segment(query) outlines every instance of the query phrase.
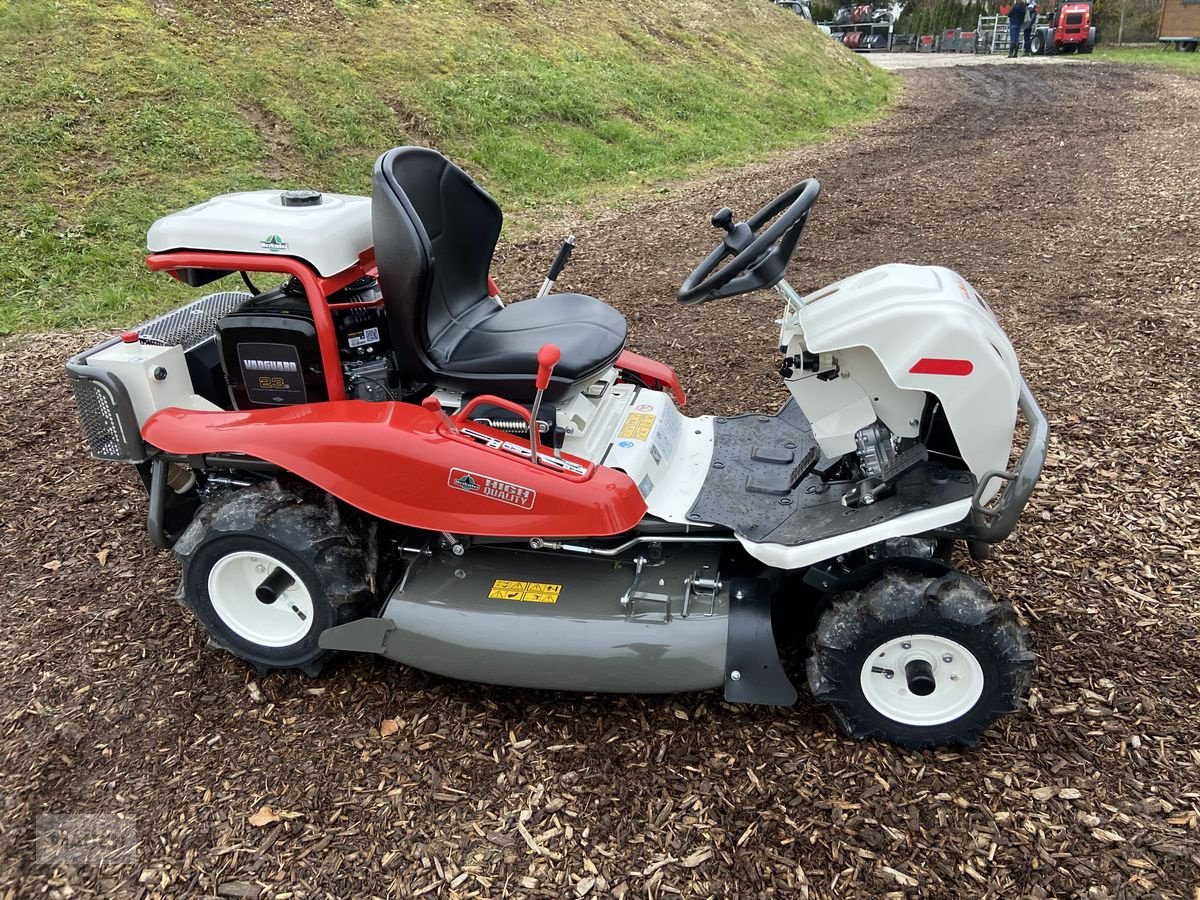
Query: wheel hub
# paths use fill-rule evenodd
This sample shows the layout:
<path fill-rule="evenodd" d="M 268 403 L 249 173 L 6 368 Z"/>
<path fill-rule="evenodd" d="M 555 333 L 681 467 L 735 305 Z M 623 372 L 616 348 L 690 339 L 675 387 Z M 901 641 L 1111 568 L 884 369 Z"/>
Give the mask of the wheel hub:
<path fill-rule="evenodd" d="M 936 726 L 952 721 L 967 713 L 977 703 L 983 692 L 984 678 L 982 668 L 976 657 L 961 644 L 939 635 L 929 634 L 912 634 L 890 640 L 878 646 L 869 654 L 862 667 L 860 682 L 864 697 L 879 713 L 899 723 L 912 726 Z"/>
<path fill-rule="evenodd" d="M 247 641 L 266 647 L 286 647 L 305 638 L 312 626 L 314 609 L 310 593 L 295 571 L 281 561 L 266 553 L 241 551 L 225 555 L 213 565 L 208 577 L 208 593 L 213 610 L 235 634 Z"/>

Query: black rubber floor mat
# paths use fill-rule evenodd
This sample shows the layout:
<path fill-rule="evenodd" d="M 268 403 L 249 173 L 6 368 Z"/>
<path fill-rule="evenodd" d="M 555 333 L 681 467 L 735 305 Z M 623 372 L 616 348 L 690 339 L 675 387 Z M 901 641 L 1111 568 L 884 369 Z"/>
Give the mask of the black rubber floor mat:
<path fill-rule="evenodd" d="M 748 415 L 714 420 L 714 459 L 703 487 L 688 515 L 690 520 L 725 526 L 752 541 L 796 545 L 858 530 L 928 507 L 939 506 L 972 496 L 976 482 L 968 472 L 950 471 L 935 461 L 914 469 L 901 478 L 894 494 L 859 510 L 843 506 L 840 499 L 853 485 L 848 482 L 823 483 L 815 471 L 804 475 L 793 488 L 792 481 L 803 472 L 809 454 L 817 446 L 807 420 L 793 400 L 788 402 L 775 416 Z M 831 461 L 822 459 L 816 468 L 821 470 Z"/>

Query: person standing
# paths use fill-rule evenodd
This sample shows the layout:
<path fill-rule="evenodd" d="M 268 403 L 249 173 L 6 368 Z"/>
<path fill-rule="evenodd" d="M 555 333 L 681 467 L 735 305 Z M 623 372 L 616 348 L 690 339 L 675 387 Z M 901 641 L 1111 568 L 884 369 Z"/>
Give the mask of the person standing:
<path fill-rule="evenodd" d="M 1023 28 L 1023 48 L 1025 56 L 1031 56 L 1032 37 L 1033 31 L 1036 26 L 1039 12 L 1036 0 L 1029 0 Z"/>
<path fill-rule="evenodd" d="M 1008 58 L 1016 58 L 1020 47 L 1021 35 L 1025 20 L 1027 9 L 1026 0 L 1015 0 L 1008 12 L 1010 46 Z"/>

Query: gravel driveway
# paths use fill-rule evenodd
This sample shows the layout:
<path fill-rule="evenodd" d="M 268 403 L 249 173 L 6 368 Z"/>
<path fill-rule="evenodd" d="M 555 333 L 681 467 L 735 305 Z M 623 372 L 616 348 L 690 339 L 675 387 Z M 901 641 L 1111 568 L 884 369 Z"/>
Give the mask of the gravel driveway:
<path fill-rule="evenodd" d="M 992 54 L 980 53 L 948 53 L 881 52 L 861 54 L 864 58 L 883 69 L 899 70 L 958 67 L 967 66 L 1009 65 L 1031 66 L 1060 65 L 1072 62 L 1070 58 L 1062 56 L 1033 56 L 1008 59 L 1006 52 Z"/>

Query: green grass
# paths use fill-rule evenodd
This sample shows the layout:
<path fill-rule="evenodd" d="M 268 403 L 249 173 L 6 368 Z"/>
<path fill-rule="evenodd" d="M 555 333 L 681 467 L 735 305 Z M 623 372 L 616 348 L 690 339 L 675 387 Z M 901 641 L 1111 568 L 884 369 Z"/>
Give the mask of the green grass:
<path fill-rule="evenodd" d="M 1090 59 L 1131 64 L 1151 64 L 1164 65 L 1200 74 L 1200 52 L 1185 53 L 1176 51 L 1173 47 L 1162 48 L 1158 47 L 1150 48 L 1142 47 L 1136 48 L 1099 45 L 1094 50 Z M 1087 60 L 1086 54 L 1082 59 Z"/>
<path fill-rule="evenodd" d="M 792 14 L 760 0 L 528 0 L 310 0 L 292 5 L 252 0 L 18 0 L 0 4 L 0 191 L 0 280 L 4 285 L 0 333 L 81 326 L 117 327 L 179 303 L 184 291 L 142 266 L 145 230 L 155 218 L 223 191 L 287 185 L 367 193 L 372 163 L 381 150 L 403 143 L 429 143 L 461 162 L 522 221 L 533 222 L 554 206 L 625 196 L 648 184 L 757 158 L 876 117 L 894 94 L 894 79 L 850 55 Z"/>

